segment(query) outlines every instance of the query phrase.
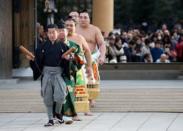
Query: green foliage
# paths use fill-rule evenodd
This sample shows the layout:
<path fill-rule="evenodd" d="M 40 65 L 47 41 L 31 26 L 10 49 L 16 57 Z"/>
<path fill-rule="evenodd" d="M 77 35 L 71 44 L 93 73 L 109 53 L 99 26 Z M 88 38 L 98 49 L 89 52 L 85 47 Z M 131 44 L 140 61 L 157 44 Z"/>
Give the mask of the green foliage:
<path fill-rule="evenodd" d="M 125 25 L 132 24 L 130 25 L 136 24 L 140 24 L 145 21 L 156 26 L 158 26 L 163 23 L 167 23 L 168 25 L 172 25 L 179 21 L 181 21 L 183 16 L 183 1 L 181 0 L 114 0 L 115 2 L 114 15 L 115 13 L 115 22 L 114 20 L 115 25 L 122 25 L 127 24 Z"/>

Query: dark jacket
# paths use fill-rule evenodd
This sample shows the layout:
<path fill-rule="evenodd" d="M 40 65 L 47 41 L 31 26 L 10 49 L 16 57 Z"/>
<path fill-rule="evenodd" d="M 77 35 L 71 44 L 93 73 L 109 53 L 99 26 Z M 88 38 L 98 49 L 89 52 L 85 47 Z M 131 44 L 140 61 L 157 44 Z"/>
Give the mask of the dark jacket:
<path fill-rule="evenodd" d="M 33 79 L 36 80 L 42 75 L 42 71 L 44 66 L 44 60 L 45 50 L 50 47 L 48 47 L 48 42 L 50 42 L 49 40 L 47 41 L 41 46 L 36 49 L 35 54 L 35 59 L 34 61 L 30 61 L 30 67 L 32 68 L 33 72 Z M 63 74 L 61 74 L 65 77 L 69 77 L 68 78 L 70 77 L 69 70 L 69 61 L 66 60 L 61 58 L 62 54 L 66 52 L 69 48 L 67 45 L 59 41 L 55 41 L 60 45 L 58 47 L 60 51 L 60 65 L 58 66 L 61 66 L 63 70 Z"/>

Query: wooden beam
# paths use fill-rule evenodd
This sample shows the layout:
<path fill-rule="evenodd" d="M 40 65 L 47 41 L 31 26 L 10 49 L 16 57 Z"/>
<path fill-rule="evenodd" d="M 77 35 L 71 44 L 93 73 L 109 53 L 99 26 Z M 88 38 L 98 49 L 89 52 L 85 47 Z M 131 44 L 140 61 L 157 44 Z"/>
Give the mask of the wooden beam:
<path fill-rule="evenodd" d="M 0 79 L 2 79 L 11 78 L 12 74 L 12 1 L 10 0 L 0 0 L 0 19 L 1 17 L 0 24 Z"/>

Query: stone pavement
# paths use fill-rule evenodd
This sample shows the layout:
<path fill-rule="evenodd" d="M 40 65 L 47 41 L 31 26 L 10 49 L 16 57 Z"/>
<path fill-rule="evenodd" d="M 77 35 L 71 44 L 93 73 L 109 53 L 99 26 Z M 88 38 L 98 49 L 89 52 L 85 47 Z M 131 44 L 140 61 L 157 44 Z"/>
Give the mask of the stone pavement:
<path fill-rule="evenodd" d="M 100 86 L 101 90 L 100 95 L 97 100 L 96 107 L 91 110 L 94 112 L 125 112 L 132 111 L 130 112 L 142 111 L 146 111 L 151 112 L 155 111 L 166 112 L 183 112 L 183 80 L 115 80 L 102 80 Z M 32 112 L 39 113 L 46 112 L 40 94 L 40 81 L 22 80 L 17 83 L 13 84 L 13 83 L 0 84 L 0 113 L 9 112 L 24 113 L 28 113 Z"/>
<path fill-rule="evenodd" d="M 22 81 L 17 84 L 11 84 L 13 83 L 5 84 L 0 84 L 0 109 L 2 110 L 0 114 L 0 131 L 183 131 L 183 113 L 178 113 L 148 112 L 113 112 L 109 111 L 104 113 L 104 110 L 97 110 L 94 114 L 94 116 L 84 116 L 83 114 L 79 114 L 83 121 L 79 122 L 75 122 L 71 125 L 66 125 L 64 124 L 60 125 L 56 125 L 53 127 L 45 128 L 43 125 L 47 122 L 47 118 L 46 113 L 11 113 L 13 109 L 13 111 L 17 110 L 21 111 L 20 108 L 29 111 L 29 107 L 30 108 L 40 107 L 41 99 L 39 95 L 40 86 L 39 82 Z M 180 105 L 183 101 L 182 97 L 183 81 L 130 81 L 126 81 L 101 81 L 101 89 L 116 89 L 118 92 L 119 88 L 121 89 L 135 89 L 138 91 L 142 89 L 146 89 L 148 90 L 154 88 L 158 91 L 162 90 L 171 88 L 172 91 L 174 89 L 181 92 L 175 92 L 175 96 L 171 96 L 169 103 L 170 106 L 171 102 L 177 99 Z M 150 95 L 149 92 L 144 92 L 145 95 Z M 15 99 L 23 96 L 24 100 L 20 99 Z M 22 105 L 18 105 L 18 103 L 23 103 Z M 107 99 L 108 105 L 111 106 Z M 141 108 L 143 103 L 140 104 Z M 169 108 L 167 104 L 166 108 Z M 35 107 L 31 105 L 36 105 Z M 42 112 L 42 108 L 40 111 Z M 25 107 L 21 106 L 24 105 Z"/>
<path fill-rule="evenodd" d="M 79 115 L 82 119 L 82 121 L 78 122 L 74 122 L 73 124 L 69 125 L 61 124 L 63 125 L 56 125 L 52 127 L 44 127 L 43 124 L 48 121 L 45 113 L 0 113 L 0 131 L 183 131 L 183 114 L 181 113 L 159 113 L 143 112 L 139 113 L 135 112 L 125 113 L 114 113 L 110 112 L 108 113 L 94 113 L 94 116 L 84 116 L 83 114 L 79 114 Z"/>

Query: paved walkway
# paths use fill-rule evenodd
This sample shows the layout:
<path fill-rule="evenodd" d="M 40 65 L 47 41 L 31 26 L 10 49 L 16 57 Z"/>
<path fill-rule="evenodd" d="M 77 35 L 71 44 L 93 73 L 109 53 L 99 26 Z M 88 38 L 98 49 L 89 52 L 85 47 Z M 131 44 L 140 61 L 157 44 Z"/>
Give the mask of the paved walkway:
<path fill-rule="evenodd" d="M 46 114 L 44 113 L 0 113 L 0 131 L 183 131 L 183 114 L 181 113 L 152 113 L 148 112 L 150 113 L 95 113 L 94 116 L 84 116 L 81 114 L 78 115 L 82 118 L 82 121 L 78 122 L 74 122 L 73 124 L 69 125 L 61 124 L 63 125 L 56 125 L 52 127 L 44 127 L 43 124 L 47 121 Z"/>
<path fill-rule="evenodd" d="M 107 88 L 118 89 L 129 88 L 127 89 L 136 88 L 182 88 L 183 90 L 183 81 L 181 80 L 101 80 L 100 87 L 103 89 Z M 30 79 L 26 80 L 22 80 L 17 83 L 14 81 L 11 82 L 11 79 L 10 82 L 1 82 L 0 80 L 0 89 L 34 89 L 40 89 L 40 82 L 39 80 L 35 81 L 34 81 Z"/>
<path fill-rule="evenodd" d="M 183 113 L 171 113 L 149 112 L 129 112 L 119 113 L 109 112 L 107 113 L 99 112 L 94 114 L 94 116 L 85 116 L 81 114 L 78 115 L 84 120 L 80 122 L 75 122 L 71 125 L 55 125 L 54 127 L 46 128 L 42 126 L 47 122 L 47 117 L 45 113 L 0 113 L 0 131 L 183 131 Z M 182 89 L 183 81 L 101 81 L 101 88 L 111 88 L 115 89 L 122 88 L 147 88 L 151 87 L 158 88 L 178 88 Z M 17 90 L 17 89 L 21 90 L 26 89 L 40 91 L 40 82 L 36 82 L 24 81 L 17 84 L 0 84 L 0 91 L 8 91 L 6 92 Z M 7 100 L 7 97 L 1 97 L 5 100 Z"/>

